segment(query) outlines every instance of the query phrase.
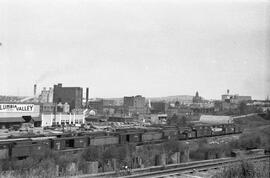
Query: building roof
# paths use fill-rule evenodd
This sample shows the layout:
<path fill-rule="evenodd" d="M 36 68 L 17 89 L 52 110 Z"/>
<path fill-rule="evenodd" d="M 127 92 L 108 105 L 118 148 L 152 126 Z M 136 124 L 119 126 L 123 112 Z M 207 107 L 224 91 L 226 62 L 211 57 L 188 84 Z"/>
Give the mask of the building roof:
<path fill-rule="evenodd" d="M 203 123 L 207 123 L 211 124 L 209 123 L 213 124 L 215 123 L 218 124 L 226 124 L 231 123 L 233 122 L 233 118 L 230 116 L 225 116 L 209 115 L 202 115 L 201 114 L 200 119 L 199 121 Z"/>
<path fill-rule="evenodd" d="M 4 118 L 0 118 L 0 123 L 14 123 L 21 122 L 22 123 L 26 121 L 21 117 L 6 117 Z"/>

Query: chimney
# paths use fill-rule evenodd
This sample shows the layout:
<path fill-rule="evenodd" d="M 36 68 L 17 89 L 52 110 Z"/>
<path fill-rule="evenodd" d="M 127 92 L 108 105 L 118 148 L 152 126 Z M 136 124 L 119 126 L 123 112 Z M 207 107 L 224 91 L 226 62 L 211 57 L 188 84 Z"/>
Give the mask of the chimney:
<path fill-rule="evenodd" d="M 229 95 L 229 89 L 227 89 L 227 95 Z"/>
<path fill-rule="evenodd" d="M 34 96 L 36 96 L 37 85 L 35 83 L 34 86 Z"/>
<path fill-rule="evenodd" d="M 89 92 L 89 88 L 86 88 L 86 102 L 85 107 L 88 108 L 88 104 Z"/>

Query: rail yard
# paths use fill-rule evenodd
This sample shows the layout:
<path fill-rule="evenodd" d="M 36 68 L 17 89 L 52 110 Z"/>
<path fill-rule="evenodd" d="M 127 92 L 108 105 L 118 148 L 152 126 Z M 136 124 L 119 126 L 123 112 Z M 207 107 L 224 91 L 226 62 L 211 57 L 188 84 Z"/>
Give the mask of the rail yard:
<path fill-rule="evenodd" d="M 213 137 L 234 134 L 238 134 L 242 132 L 238 126 L 231 124 L 223 124 L 219 125 L 198 125 L 191 127 L 182 127 L 164 126 L 154 127 L 132 128 L 120 128 L 113 131 L 107 131 L 95 132 L 85 131 L 81 132 L 65 133 L 42 135 L 23 137 L 18 137 L 2 139 L 0 141 L 0 151 L 1 159 L 16 158 L 20 159 L 28 157 L 32 154 L 46 150 L 62 151 L 66 152 L 85 149 L 92 146 L 120 145 L 127 144 L 134 144 L 139 145 L 160 143 L 172 140 L 187 140 L 206 137 Z"/>

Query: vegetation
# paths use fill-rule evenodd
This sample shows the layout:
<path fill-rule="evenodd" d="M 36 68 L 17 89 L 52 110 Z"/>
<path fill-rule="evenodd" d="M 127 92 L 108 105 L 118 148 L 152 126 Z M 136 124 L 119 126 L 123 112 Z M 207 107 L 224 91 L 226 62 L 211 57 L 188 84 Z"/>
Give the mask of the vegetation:
<path fill-rule="evenodd" d="M 264 162 L 256 163 L 256 164 L 249 162 L 245 160 L 242 160 L 240 164 L 234 164 L 230 166 L 226 167 L 225 167 L 212 178 L 267 178 L 269 175 L 269 163 Z"/>
<path fill-rule="evenodd" d="M 172 116 L 172 117 L 167 120 L 167 123 L 170 125 L 175 125 L 180 127 L 184 127 L 188 125 L 187 121 L 187 117 L 185 116 L 179 116 L 175 114 Z"/>
<path fill-rule="evenodd" d="M 262 117 L 261 117 L 257 115 L 254 115 L 245 117 L 241 118 L 238 118 L 234 119 L 234 123 L 238 125 L 242 128 L 245 129 L 250 129 L 257 130 L 261 129 L 258 127 L 263 126 L 270 125 L 270 120 L 267 120 Z"/>

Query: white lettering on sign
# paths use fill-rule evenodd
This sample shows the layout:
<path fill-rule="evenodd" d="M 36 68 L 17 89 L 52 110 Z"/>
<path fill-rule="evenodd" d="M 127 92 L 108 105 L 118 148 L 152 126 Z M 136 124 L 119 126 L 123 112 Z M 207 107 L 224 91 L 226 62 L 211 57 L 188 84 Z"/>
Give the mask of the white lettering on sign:
<path fill-rule="evenodd" d="M 34 112 L 34 105 L 32 104 L 0 104 L 0 112 Z"/>

